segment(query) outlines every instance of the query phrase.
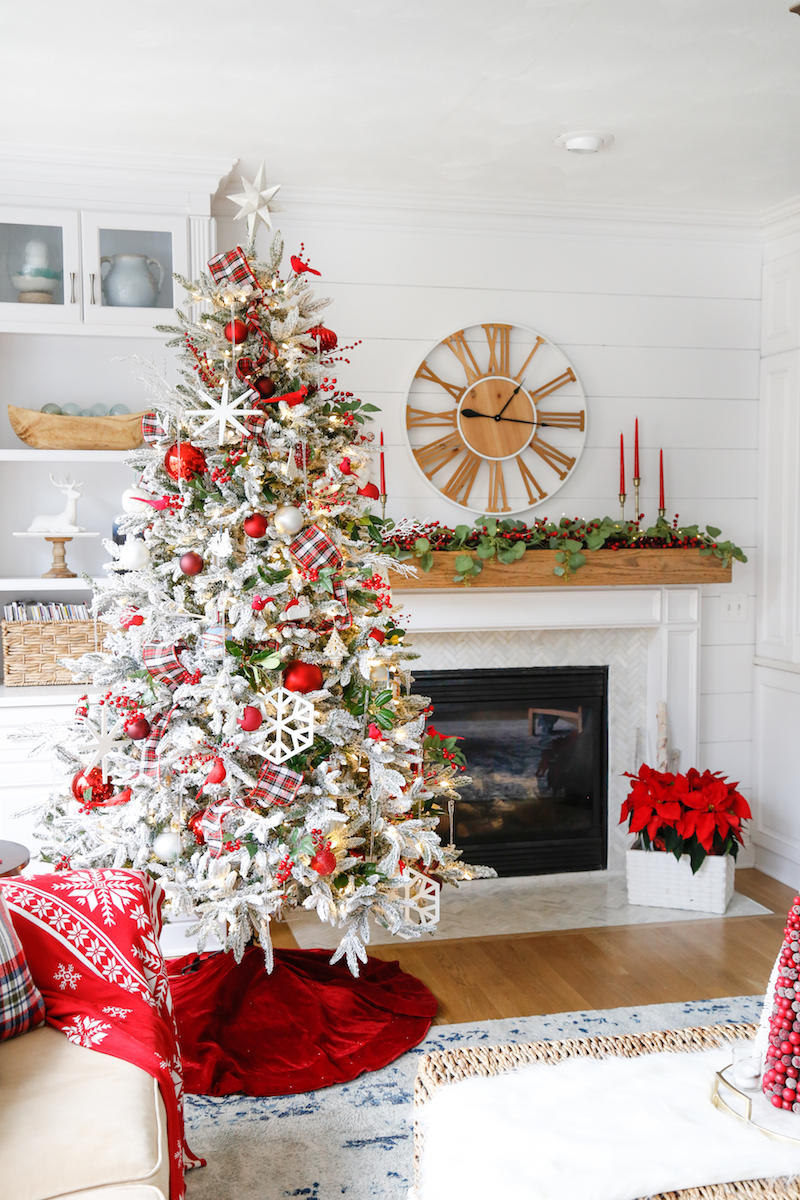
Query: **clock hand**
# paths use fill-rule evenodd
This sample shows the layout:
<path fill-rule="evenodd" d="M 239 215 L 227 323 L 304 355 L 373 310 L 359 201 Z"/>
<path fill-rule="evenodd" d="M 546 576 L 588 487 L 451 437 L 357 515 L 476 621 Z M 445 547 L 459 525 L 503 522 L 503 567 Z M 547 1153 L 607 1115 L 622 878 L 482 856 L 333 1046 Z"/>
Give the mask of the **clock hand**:
<path fill-rule="evenodd" d="M 508 418 L 481 413 L 475 410 L 469 409 L 461 409 L 461 417 L 474 418 L 481 417 L 494 420 L 502 420 L 503 422 L 522 423 L 536 426 L 537 427 L 557 427 L 551 423 L 542 421 L 531 421 L 514 418 Z"/>
<path fill-rule="evenodd" d="M 506 409 L 522 387 L 524 382 L 524 378 L 514 390 L 504 406 L 497 415 L 495 419 L 499 420 Z"/>

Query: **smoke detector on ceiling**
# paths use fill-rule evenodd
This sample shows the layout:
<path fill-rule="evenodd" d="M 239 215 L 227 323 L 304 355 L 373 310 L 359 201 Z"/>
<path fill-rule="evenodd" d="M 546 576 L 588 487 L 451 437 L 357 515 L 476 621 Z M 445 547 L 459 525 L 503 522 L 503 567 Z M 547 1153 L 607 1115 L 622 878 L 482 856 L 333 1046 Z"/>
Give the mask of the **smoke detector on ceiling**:
<path fill-rule="evenodd" d="M 575 131 L 563 134 L 556 139 L 555 144 L 573 153 L 580 154 L 593 154 L 610 145 L 615 140 L 612 134 L 596 131 Z"/>

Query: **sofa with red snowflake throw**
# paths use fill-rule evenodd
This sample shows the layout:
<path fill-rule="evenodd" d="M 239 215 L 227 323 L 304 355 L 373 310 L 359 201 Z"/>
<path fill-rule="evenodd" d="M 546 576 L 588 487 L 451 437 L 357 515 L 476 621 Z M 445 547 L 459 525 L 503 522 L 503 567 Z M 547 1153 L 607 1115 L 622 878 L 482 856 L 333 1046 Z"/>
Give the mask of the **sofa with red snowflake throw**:
<path fill-rule="evenodd" d="M 23 1200 L 184 1200 L 184 1168 L 203 1165 L 184 1143 L 181 1065 L 167 972 L 158 941 L 161 928 L 159 888 L 140 872 L 124 870 L 82 870 L 0 879 L 0 890 L 35 983 L 44 999 L 46 1023 L 0 1042 L 0 1196 Z"/>

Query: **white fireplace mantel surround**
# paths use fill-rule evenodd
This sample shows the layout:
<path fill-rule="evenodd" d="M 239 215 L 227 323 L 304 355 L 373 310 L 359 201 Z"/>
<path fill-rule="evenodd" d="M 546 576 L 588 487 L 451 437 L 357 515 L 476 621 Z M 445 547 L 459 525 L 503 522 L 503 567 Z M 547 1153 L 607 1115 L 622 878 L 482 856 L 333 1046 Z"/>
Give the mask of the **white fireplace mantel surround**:
<path fill-rule="evenodd" d="M 487 641 L 502 633 L 559 634 L 558 645 L 570 644 L 569 631 L 575 631 L 575 653 L 568 656 L 572 665 L 580 665 L 587 644 L 586 633 L 605 630 L 646 631 L 635 642 L 646 661 L 637 665 L 636 676 L 644 666 L 646 676 L 643 759 L 655 764 L 657 703 L 667 701 L 669 749 L 680 753 L 679 764 L 684 769 L 699 762 L 698 710 L 699 706 L 700 587 L 674 587 L 571 589 L 569 584 L 554 589 L 481 589 L 465 587 L 416 591 L 394 587 L 396 601 L 403 607 L 412 643 L 416 640 L 421 653 L 420 668 L 429 666 L 424 646 L 446 646 L 468 635 L 472 646 L 485 633 Z M 614 688 L 609 686 L 609 870 L 623 870 L 626 838 L 617 824 L 619 809 L 617 804 L 624 781 L 613 777 L 620 772 L 620 754 L 614 759 Z M 634 766 L 627 754 L 622 769 Z M 463 665 L 478 666 L 468 655 Z M 540 654 L 530 665 L 541 665 Z M 518 647 L 514 663 L 520 662 Z M 488 665 L 484 655 L 480 665 Z"/>

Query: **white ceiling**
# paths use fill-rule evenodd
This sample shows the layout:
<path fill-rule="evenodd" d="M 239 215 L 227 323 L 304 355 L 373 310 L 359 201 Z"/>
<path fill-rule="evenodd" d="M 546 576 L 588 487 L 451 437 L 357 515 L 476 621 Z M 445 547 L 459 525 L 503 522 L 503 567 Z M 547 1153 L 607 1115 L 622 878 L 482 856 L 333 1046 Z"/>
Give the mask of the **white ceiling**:
<path fill-rule="evenodd" d="M 249 173 L 266 157 L 269 181 L 288 185 L 513 201 L 546 201 L 757 213 L 800 194 L 800 17 L 789 12 L 791 0 L 292 0 L 225 3 L 219 0 L 0 0 L 0 140 L 29 146 L 238 157 Z M 577 128 L 613 132 L 615 144 L 597 155 L 573 156 L 553 144 L 557 135 Z"/>

